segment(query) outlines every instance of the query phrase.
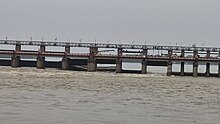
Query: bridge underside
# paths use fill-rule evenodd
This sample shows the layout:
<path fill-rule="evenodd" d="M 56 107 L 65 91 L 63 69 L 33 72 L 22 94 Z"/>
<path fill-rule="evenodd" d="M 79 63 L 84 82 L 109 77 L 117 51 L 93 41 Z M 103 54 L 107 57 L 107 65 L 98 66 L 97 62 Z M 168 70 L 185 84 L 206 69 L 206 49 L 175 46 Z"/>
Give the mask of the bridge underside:
<path fill-rule="evenodd" d="M 87 59 L 70 59 L 69 62 L 70 68 L 68 69 L 73 70 L 86 70 L 88 61 Z M 47 68 L 62 68 L 62 61 L 45 61 L 44 65 L 46 69 Z M 35 60 L 20 60 L 20 66 L 23 67 L 36 67 L 37 61 Z M 150 66 L 167 66 L 167 61 L 147 61 L 147 65 Z M 114 59 L 98 59 L 96 60 L 97 64 L 116 64 L 116 60 Z M 8 60 L 0 59 L 0 66 L 11 66 L 11 60 Z"/>

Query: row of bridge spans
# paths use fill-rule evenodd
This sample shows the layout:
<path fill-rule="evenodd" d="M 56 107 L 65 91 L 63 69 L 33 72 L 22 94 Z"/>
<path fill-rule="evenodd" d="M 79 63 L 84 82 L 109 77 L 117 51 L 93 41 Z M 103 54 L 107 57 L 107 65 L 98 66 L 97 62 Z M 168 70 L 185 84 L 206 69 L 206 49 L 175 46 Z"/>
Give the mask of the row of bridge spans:
<path fill-rule="evenodd" d="M 148 61 L 167 61 L 167 75 L 170 76 L 175 73 L 172 70 L 172 64 L 175 62 L 179 62 L 181 66 L 179 75 L 185 76 L 186 74 L 184 71 L 184 65 L 189 62 L 193 63 L 192 73 L 191 75 L 195 77 L 199 76 L 198 71 L 198 66 L 200 61 L 206 63 L 206 71 L 204 75 L 208 77 L 214 75 L 220 77 L 220 48 L 214 47 L 205 47 L 173 46 L 148 45 L 121 44 L 115 44 L 93 43 L 89 43 L 67 42 L 62 42 L 40 41 L 30 41 L 8 40 L 0 40 L 0 46 L 7 45 L 11 45 L 15 46 L 15 50 L 4 50 L 0 48 L 0 55 L 11 55 L 11 67 L 20 67 L 20 62 L 21 56 L 35 56 L 37 60 L 36 64 L 37 68 L 41 69 L 44 68 L 45 57 L 62 57 L 62 69 L 68 69 L 70 65 L 69 64 L 69 59 L 75 57 L 88 59 L 87 70 L 90 71 L 97 71 L 97 66 L 96 59 L 116 59 L 116 67 L 115 71 L 118 73 L 122 72 L 122 63 L 123 59 L 140 60 L 142 65 L 141 72 L 143 74 L 147 73 L 147 69 Z M 89 48 L 89 53 L 71 53 L 70 50 L 71 47 L 78 47 Z M 65 51 L 61 52 L 53 51 L 46 51 L 47 46 L 65 47 Z M 150 54 L 149 53 L 150 50 L 160 50 L 167 51 L 167 54 L 163 56 L 158 56 Z M 210 67 L 211 63 L 218 63 L 218 74 L 210 74 Z M 99 52 L 99 48 L 106 49 L 113 49 L 117 50 L 116 54 L 104 54 Z M 20 47 L 24 45 L 29 46 L 39 46 L 39 51 L 22 50 Z M 141 53 L 136 55 L 130 54 L 132 55 L 123 53 Z M 185 55 L 191 53 L 194 54 L 190 57 Z M 200 56 L 200 54 L 206 54 L 206 56 Z M 211 56 L 211 54 L 215 54 L 215 57 Z M 180 55 L 176 55 L 176 53 L 180 53 Z"/>

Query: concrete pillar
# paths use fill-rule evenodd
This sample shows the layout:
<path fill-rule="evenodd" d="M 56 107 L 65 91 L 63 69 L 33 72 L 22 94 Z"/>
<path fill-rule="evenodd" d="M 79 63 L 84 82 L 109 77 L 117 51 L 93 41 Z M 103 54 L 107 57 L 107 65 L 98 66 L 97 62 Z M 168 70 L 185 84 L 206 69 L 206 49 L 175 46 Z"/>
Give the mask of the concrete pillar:
<path fill-rule="evenodd" d="M 40 47 L 38 51 L 39 55 L 37 57 L 37 68 L 40 69 L 44 69 L 45 67 L 45 57 L 39 54 L 41 54 L 41 53 L 46 51 L 46 49 L 45 45 L 40 45 Z"/>
<path fill-rule="evenodd" d="M 68 70 L 69 68 L 69 60 L 71 60 L 67 57 L 63 57 L 62 62 L 62 69 L 64 70 Z"/>
<path fill-rule="evenodd" d="M 181 62 L 181 66 L 180 73 L 181 76 L 184 76 L 184 67 L 185 63 L 183 62 Z M 181 57 L 185 57 L 185 50 L 181 50 Z"/>
<path fill-rule="evenodd" d="M 15 68 L 20 67 L 20 56 L 13 55 L 11 58 L 11 67 Z"/>
<path fill-rule="evenodd" d="M 65 53 L 70 53 L 70 46 L 65 46 Z"/>
<path fill-rule="evenodd" d="M 167 70 L 167 76 L 171 76 L 172 74 L 172 61 L 168 61 Z"/>
<path fill-rule="evenodd" d="M 20 52 L 21 50 L 21 44 L 19 43 L 17 44 L 16 44 L 15 48 L 16 52 Z"/>
<path fill-rule="evenodd" d="M 98 48 L 96 47 L 91 47 L 90 50 L 90 55 L 88 61 L 87 69 L 89 72 L 93 72 L 97 70 L 97 65 L 95 56 L 98 52 Z"/>
<path fill-rule="evenodd" d="M 121 73 L 122 71 L 122 58 L 121 60 L 122 53 L 122 49 L 120 48 L 118 48 L 118 53 L 117 51 L 118 57 L 116 60 L 116 73 Z"/>
<path fill-rule="evenodd" d="M 40 45 L 40 47 L 38 51 L 39 52 L 45 52 L 46 50 L 46 46 L 44 45 Z"/>
<path fill-rule="evenodd" d="M 198 51 L 196 50 L 194 50 L 193 55 L 194 58 L 198 59 Z"/>
<path fill-rule="evenodd" d="M 196 49 L 194 52 L 194 55 L 193 55 L 195 59 L 195 61 L 193 63 L 193 77 L 197 77 L 198 75 L 198 51 Z"/>
<path fill-rule="evenodd" d="M 168 64 L 167 67 L 167 76 L 171 76 L 172 74 L 172 50 L 168 50 L 168 55 L 169 59 L 167 63 Z"/>
<path fill-rule="evenodd" d="M 206 63 L 206 77 L 210 77 L 210 63 Z"/>
<path fill-rule="evenodd" d="M 220 79 L 220 63 L 219 61 L 218 68 L 218 76 Z"/>
<path fill-rule="evenodd" d="M 198 61 L 194 61 L 193 64 L 193 77 L 197 77 L 198 75 Z"/>
<path fill-rule="evenodd" d="M 143 56 L 145 56 L 145 57 L 142 61 L 142 72 L 141 70 L 142 74 L 146 74 L 147 72 L 147 49 L 143 49 Z"/>
<path fill-rule="evenodd" d="M 65 55 L 62 60 L 62 69 L 64 70 L 68 70 L 69 68 L 69 59 L 66 55 L 70 53 L 70 46 L 65 46 Z"/>
<path fill-rule="evenodd" d="M 45 67 L 45 57 L 39 56 L 37 56 L 37 69 L 44 69 Z"/>
<path fill-rule="evenodd" d="M 181 62 L 181 66 L 180 75 L 183 76 L 185 75 L 185 68 L 184 70 L 185 66 L 184 68 L 185 64 L 184 62 Z"/>
<path fill-rule="evenodd" d="M 210 63 L 206 63 L 206 77 L 210 77 Z M 205 57 L 210 58 L 210 50 L 207 51 L 207 56 Z"/>
<path fill-rule="evenodd" d="M 220 79 L 220 62 L 219 60 L 218 69 L 218 76 Z M 220 56 L 220 51 L 219 53 L 219 58 Z"/>
<path fill-rule="evenodd" d="M 19 43 L 17 43 L 15 47 L 15 56 L 14 54 L 11 58 L 11 67 L 17 68 L 15 67 L 20 67 L 20 56 L 18 55 L 16 55 L 16 53 L 21 51 L 21 44 Z"/>

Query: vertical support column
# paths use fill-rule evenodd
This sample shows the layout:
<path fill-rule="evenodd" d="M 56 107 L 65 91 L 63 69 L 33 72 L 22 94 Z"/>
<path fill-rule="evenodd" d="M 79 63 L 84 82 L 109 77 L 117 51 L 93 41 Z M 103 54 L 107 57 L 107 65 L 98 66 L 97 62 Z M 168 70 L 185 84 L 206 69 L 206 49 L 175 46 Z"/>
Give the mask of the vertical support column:
<path fill-rule="evenodd" d="M 206 77 L 210 77 L 210 63 L 206 63 Z M 207 51 L 207 56 L 205 57 L 210 58 L 210 50 Z"/>
<path fill-rule="evenodd" d="M 220 61 L 219 59 L 218 70 L 218 76 L 220 79 Z M 220 56 L 220 50 L 219 52 L 219 58 Z"/>
<path fill-rule="evenodd" d="M 193 56 L 195 60 L 193 63 L 193 77 L 197 77 L 198 75 L 198 51 L 196 50 L 194 50 L 194 55 Z"/>
<path fill-rule="evenodd" d="M 181 70 L 180 75 L 183 76 L 184 76 L 184 64 L 186 63 L 182 62 L 181 63 L 181 67 L 180 72 Z M 185 50 L 181 50 L 181 57 L 185 57 Z"/>
<path fill-rule="evenodd" d="M 88 61 L 87 69 L 89 72 L 93 72 L 97 70 L 97 65 L 95 56 L 98 52 L 98 48 L 96 47 L 91 47 L 90 50 L 90 55 Z"/>
<path fill-rule="evenodd" d="M 18 52 L 22 51 L 21 50 L 21 44 L 19 43 L 17 43 L 15 47 L 15 50 Z"/>
<path fill-rule="evenodd" d="M 118 48 L 118 53 L 117 51 L 118 56 L 116 60 L 116 73 L 121 73 L 122 71 L 122 58 L 121 60 L 122 53 L 122 49 L 120 48 Z"/>
<path fill-rule="evenodd" d="M 65 55 L 62 60 L 62 69 L 64 70 L 68 70 L 69 68 L 69 59 L 66 55 L 70 53 L 70 46 L 65 46 Z"/>
<path fill-rule="evenodd" d="M 15 47 L 15 53 L 13 56 L 12 54 L 11 61 L 11 67 L 16 68 L 16 67 L 20 67 L 20 56 L 16 55 L 16 53 L 20 52 L 21 50 L 21 44 L 19 43 L 17 43 Z"/>
<path fill-rule="evenodd" d="M 167 76 L 171 76 L 172 74 L 172 50 L 168 50 L 168 55 L 169 59 L 167 65 L 168 63 L 167 68 Z"/>
<path fill-rule="evenodd" d="M 45 57 L 41 55 L 42 53 L 46 51 L 46 46 L 44 45 L 40 45 L 40 49 L 39 47 L 38 53 L 39 55 L 37 57 L 37 68 L 40 69 L 44 69 L 45 67 Z"/>
<path fill-rule="evenodd" d="M 218 76 L 220 79 L 220 63 L 219 61 L 218 68 Z"/>
<path fill-rule="evenodd" d="M 148 50 L 147 49 L 143 49 L 143 56 L 145 56 L 145 57 L 142 61 L 142 72 L 141 70 L 142 74 L 146 74 L 147 72 L 147 54 Z"/>

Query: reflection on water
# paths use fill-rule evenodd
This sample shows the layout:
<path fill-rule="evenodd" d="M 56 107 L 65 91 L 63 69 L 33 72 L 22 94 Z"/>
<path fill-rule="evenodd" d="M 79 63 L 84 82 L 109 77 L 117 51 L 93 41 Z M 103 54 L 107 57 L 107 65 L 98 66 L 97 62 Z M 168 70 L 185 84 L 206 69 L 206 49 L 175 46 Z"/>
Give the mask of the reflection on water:
<path fill-rule="evenodd" d="M 161 75 L 151 74 L 147 75 L 102 73 L 73 72 L 67 71 L 62 71 L 53 69 L 39 70 L 31 68 L 12 69 L 7 67 L 0 67 L 0 119 L 2 124 L 40 124 L 44 123 L 49 124 L 62 124 L 60 123 L 70 124 L 74 123 L 81 124 L 116 124 L 120 123 L 125 124 L 142 124 L 151 123 L 155 124 L 162 123 L 177 124 L 193 123 L 205 124 L 209 123 L 218 124 L 220 121 L 220 84 L 218 78 L 168 77 Z"/>

